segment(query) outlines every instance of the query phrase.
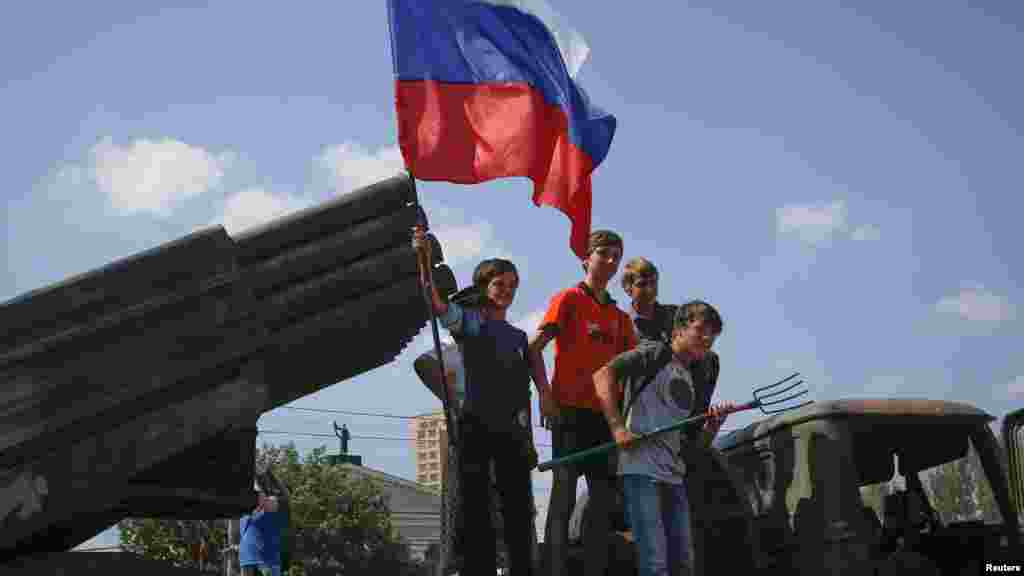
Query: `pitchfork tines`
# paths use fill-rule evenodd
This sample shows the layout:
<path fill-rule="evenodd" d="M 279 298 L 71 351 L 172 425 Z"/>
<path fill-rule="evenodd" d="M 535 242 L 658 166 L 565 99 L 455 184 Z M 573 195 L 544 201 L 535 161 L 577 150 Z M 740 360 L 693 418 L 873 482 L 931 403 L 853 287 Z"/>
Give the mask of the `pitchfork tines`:
<path fill-rule="evenodd" d="M 783 387 L 789 381 L 799 376 L 799 371 L 775 383 L 754 389 L 755 406 L 766 415 L 772 415 L 802 407 L 813 402 L 809 400 L 793 405 L 793 400 L 808 393 L 806 388 L 795 391 L 805 382 L 801 380 Z M 788 393 L 787 397 L 779 397 Z"/>

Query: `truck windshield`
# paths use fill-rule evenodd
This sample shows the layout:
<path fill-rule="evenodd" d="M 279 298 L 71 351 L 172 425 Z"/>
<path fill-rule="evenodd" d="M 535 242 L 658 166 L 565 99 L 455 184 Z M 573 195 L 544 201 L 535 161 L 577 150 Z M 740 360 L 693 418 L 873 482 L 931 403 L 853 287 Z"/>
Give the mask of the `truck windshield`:
<path fill-rule="evenodd" d="M 964 457 L 921 470 L 918 475 L 929 504 L 935 511 L 944 525 L 963 523 L 1002 523 L 1002 518 L 991 485 L 972 443 Z M 883 516 L 883 498 L 895 489 L 907 488 L 906 478 L 893 479 L 861 486 L 860 491 L 863 504 L 872 509 L 880 520 Z"/>

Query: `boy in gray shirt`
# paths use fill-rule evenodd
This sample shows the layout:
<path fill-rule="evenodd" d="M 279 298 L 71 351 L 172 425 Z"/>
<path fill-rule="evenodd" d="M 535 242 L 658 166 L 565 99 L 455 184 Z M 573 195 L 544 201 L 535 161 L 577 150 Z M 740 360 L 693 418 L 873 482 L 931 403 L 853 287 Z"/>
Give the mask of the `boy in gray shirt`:
<path fill-rule="evenodd" d="M 619 446 L 618 473 L 622 478 L 636 548 L 638 576 L 667 576 L 689 566 L 690 523 L 685 481 L 685 463 L 680 456 L 680 434 L 667 433 L 633 444 L 634 436 L 677 422 L 705 408 L 697 397 L 691 367 L 707 355 L 722 328 L 721 317 L 711 305 L 700 301 L 693 301 L 679 307 L 674 319 L 670 342 L 645 341 L 635 348 L 618 356 L 594 375 L 594 383 L 605 417 Z M 720 403 L 710 410 L 703 430 L 712 437 L 716 433 L 733 407 L 731 403 Z M 625 401 L 620 403 L 620 388 L 625 391 Z"/>

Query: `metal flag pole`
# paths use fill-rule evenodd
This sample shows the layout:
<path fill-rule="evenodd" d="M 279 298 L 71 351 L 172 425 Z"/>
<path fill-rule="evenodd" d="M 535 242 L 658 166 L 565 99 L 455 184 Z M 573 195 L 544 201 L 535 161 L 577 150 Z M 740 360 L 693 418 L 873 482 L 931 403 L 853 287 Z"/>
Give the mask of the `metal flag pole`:
<path fill-rule="evenodd" d="M 427 256 L 421 256 L 421 266 L 424 266 L 430 275 L 430 284 L 423 287 L 423 294 L 430 321 L 435 351 L 441 375 L 441 383 L 442 391 L 441 398 L 448 432 L 449 444 L 453 444 L 456 436 L 454 418 L 451 412 L 452 401 L 449 394 L 437 319 L 435 311 L 431 292 L 433 288 L 433 268 Z M 427 228 L 425 214 L 421 206 L 417 205 L 417 223 Z"/>
<path fill-rule="evenodd" d="M 421 265 L 429 273 L 429 284 L 423 287 L 422 293 L 430 321 L 435 353 L 437 358 L 440 375 L 442 409 L 445 417 L 448 455 L 447 459 L 451 463 L 451 454 L 457 455 L 457 440 L 456 419 L 453 413 L 453 403 L 450 397 L 437 318 L 434 307 L 432 293 L 434 289 L 433 268 L 430 258 L 424 254 L 419 256 Z M 452 559 L 455 536 L 454 516 L 456 511 L 450 509 L 447 491 L 451 488 L 450 478 L 452 474 L 456 474 L 457 470 L 447 470 L 442 491 L 442 514 L 441 539 L 437 567 L 437 576 L 446 576 Z M 428 230 L 426 215 L 421 205 L 417 202 L 417 224 Z M 409 175 L 415 193 L 415 178 Z"/>

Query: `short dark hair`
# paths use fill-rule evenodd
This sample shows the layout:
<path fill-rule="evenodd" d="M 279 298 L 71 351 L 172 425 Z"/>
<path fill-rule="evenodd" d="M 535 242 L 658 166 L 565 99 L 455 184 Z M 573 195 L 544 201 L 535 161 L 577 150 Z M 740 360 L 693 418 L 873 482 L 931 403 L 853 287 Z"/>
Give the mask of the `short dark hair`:
<path fill-rule="evenodd" d="M 617 246 L 622 252 L 624 249 L 623 240 L 618 234 L 610 230 L 598 230 L 591 233 L 588 239 L 587 258 L 597 249 L 608 246 L 613 247 Z M 587 261 L 585 257 L 582 262 L 583 271 L 587 271 Z"/>
<path fill-rule="evenodd" d="M 485 260 L 478 264 L 473 273 L 473 283 L 476 288 L 485 290 L 493 278 L 509 272 L 514 273 L 518 282 L 519 275 L 515 265 L 510 261 L 505 259 L 495 258 Z"/>
<path fill-rule="evenodd" d="M 588 255 L 598 248 L 606 246 L 618 246 L 621 250 L 623 247 L 623 240 L 618 234 L 610 230 L 598 230 L 591 233 L 588 239 L 588 244 L 587 253 Z"/>
<path fill-rule="evenodd" d="M 723 321 L 718 311 L 712 306 L 706 302 L 699 300 L 693 300 L 684 304 L 677 309 L 674 317 L 673 328 L 684 328 L 697 319 L 701 319 L 717 333 L 721 333 L 723 329 Z"/>

